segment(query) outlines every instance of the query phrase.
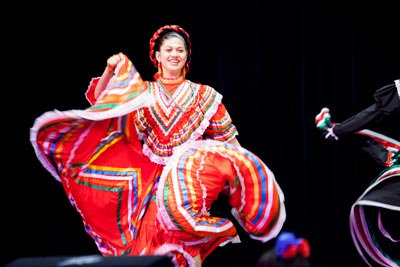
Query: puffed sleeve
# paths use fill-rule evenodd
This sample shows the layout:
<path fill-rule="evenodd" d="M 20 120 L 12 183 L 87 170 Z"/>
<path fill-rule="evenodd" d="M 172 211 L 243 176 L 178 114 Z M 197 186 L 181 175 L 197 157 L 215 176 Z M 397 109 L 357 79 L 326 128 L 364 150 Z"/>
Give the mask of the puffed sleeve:
<path fill-rule="evenodd" d="M 217 111 L 213 116 L 210 121 L 209 127 L 205 131 L 203 136 L 207 139 L 211 139 L 221 141 L 228 141 L 235 137 L 238 133 L 236 126 L 232 122 L 231 116 L 229 114 L 224 104 L 220 103 L 218 107 Z"/>

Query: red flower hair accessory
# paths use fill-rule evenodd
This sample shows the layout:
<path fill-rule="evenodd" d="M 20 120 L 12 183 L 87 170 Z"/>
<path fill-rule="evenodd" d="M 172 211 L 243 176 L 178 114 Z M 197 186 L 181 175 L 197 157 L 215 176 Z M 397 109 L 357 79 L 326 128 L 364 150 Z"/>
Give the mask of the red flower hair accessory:
<path fill-rule="evenodd" d="M 309 244 L 307 240 L 303 238 L 296 238 L 296 237 L 293 233 L 289 232 L 282 232 L 278 237 L 275 245 L 275 249 L 278 256 L 283 259 L 291 259 L 299 255 L 304 258 L 308 258 L 310 255 L 310 248 Z"/>
<path fill-rule="evenodd" d="M 186 73 L 188 73 L 189 69 L 189 64 L 191 60 L 191 43 L 189 34 L 182 28 L 180 26 L 176 25 L 166 25 L 160 28 L 155 32 L 150 40 L 150 50 L 149 52 L 150 58 L 156 68 L 158 67 L 158 63 L 155 55 L 157 50 L 158 51 L 161 45 L 160 41 L 160 37 L 164 36 L 166 33 L 171 32 L 175 32 L 182 36 L 183 37 L 185 41 L 186 47 L 188 51 L 187 62 L 186 60 L 185 69 Z"/>

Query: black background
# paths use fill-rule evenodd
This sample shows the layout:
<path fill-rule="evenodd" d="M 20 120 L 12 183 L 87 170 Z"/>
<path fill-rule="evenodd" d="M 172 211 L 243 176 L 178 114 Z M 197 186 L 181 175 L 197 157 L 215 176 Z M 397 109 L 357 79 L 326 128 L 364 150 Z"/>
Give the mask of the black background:
<path fill-rule="evenodd" d="M 351 206 L 381 169 L 362 158 L 351 148 L 340 143 L 326 142 L 313 124 L 315 116 L 324 105 L 331 109 L 332 119 L 339 122 L 373 103 L 372 93 L 377 89 L 400 78 L 400 53 L 399 14 L 394 3 L 385 0 L 377 2 L 298 0 L 268 1 L 206 1 L 147 1 L 113 2 L 79 5 L 64 1 L 47 4 L 34 3 L 9 6 L 2 11 L 12 15 L 3 25 L 3 70 L 3 144 L 2 207 L 1 264 L 21 257 L 57 255 L 82 255 L 98 253 L 94 243 L 85 232 L 79 216 L 69 203 L 61 185 L 39 164 L 29 140 L 29 130 L 38 116 L 49 110 L 83 109 L 89 106 L 84 94 L 91 78 L 101 75 L 108 57 L 120 51 L 126 53 L 144 79 L 151 79 L 156 70 L 149 60 L 148 43 L 153 33 L 164 24 L 178 24 L 191 34 L 193 56 L 190 71 L 186 77 L 192 81 L 211 85 L 224 96 L 223 100 L 239 130 L 239 140 L 241 144 L 261 157 L 274 173 L 286 197 L 287 219 L 283 229 L 307 238 L 311 244 L 312 260 L 315 266 L 365 266 L 352 241 L 348 223 Z M 259 255 L 272 246 L 273 242 L 262 243 L 250 239 L 241 231 L 242 243 L 219 248 L 205 260 L 204 266 L 217 266 L 220 260 L 231 266 L 253 266 Z M 398 129 L 398 124 L 389 126 Z"/>

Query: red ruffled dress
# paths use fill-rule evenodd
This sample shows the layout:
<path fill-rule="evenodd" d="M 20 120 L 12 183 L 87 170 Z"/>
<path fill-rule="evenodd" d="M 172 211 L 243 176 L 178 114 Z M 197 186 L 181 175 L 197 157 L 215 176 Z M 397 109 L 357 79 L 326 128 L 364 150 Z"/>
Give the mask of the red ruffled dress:
<path fill-rule="evenodd" d="M 232 214 L 239 224 L 253 239 L 265 242 L 269 241 L 280 232 L 286 217 L 284 202 L 284 196 L 273 174 L 263 161 L 251 152 L 243 148 L 229 143 L 212 140 L 202 140 L 189 142 L 175 151 L 173 156 L 162 172 L 157 193 L 158 220 L 165 234 L 167 242 L 159 248 L 159 252 L 169 251 L 183 243 L 187 251 L 197 251 L 201 256 L 203 261 L 217 246 L 230 242 L 240 242 L 235 226 L 230 219 L 213 216 L 209 211 L 213 202 L 217 199 L 220 193 L 227 194 Z"/>
<path fill-rule="evenodd" d="M 200 253 L 203 260 L 217 246 L 230 241 L 238 243 L 238 237 L 235 229 L 223 230 L 224 225 L 214 225 L 217 236 L 213 235 L 199 237 L 196 229 L 185 228 L 186 234 L 193 237 L 188 242 L 171 234 L 170 229 L 157 219 L 158 208 L 156 192 L 167 189 L 159 186 L 159 179 L 165 167 L 169 165 L 170 159 L 176 149 L 197 140 L 210 139 L 221 141 L 228 141 L 238 135 L 229 115 L 221 101 L 222 96 L 211 87 L 184 80 L 173 83 L 163 83 L 159 80 L 152 82 L 143 81 L 133 64 L 126 58 L 116 67 L 116 73 L 98 99 L 94 99 L 93 92 L 99 78 L 92 79 L 86 95 L 92 106 L 84 110 L 49 111 L 37 118 L 31 130 L 30 139 L 38 158 L 42 164 L 55 178 L 61 182 L 71 203 L 81 215 L 86 232 L 93 238 L 100 252 L 104 255 L 142 255 L 167 254 L 172 256 L 176 266 L 194 266 L 193 257 Z M 222 178 L 218 175 L 213 175 L 215 185 L 207 189 L 207 196 L 212 196 L 205 208 L 209 208 L 215 196 L 219 194 L 224 187 L 228 177 Z M 283 197 L 277 194 L 281 207 L 278 213 L 281 219 L 277 225 L 281 224 L 284 219 Z M 253 169 L 253 184 L 258 183 L 257 179 L 258 169 Z M 165 86 L 174 93 L 166 95 Z M 224 174 L 226 170 L 224 166 L 220 171 Z M 238 174 L 231 171 L 228 176 Z M 204 188 L 194 188 L 203 192 Z M 264 235 L 255 231 L 255 235 Z"/>

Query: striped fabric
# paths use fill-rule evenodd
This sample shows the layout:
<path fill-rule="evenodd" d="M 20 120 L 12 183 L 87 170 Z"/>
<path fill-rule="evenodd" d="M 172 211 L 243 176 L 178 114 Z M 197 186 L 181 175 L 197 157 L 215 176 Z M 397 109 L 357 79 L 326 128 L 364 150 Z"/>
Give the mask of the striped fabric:
<path fill-rule="evenodd" d="M 142 101 L 142 106 L 147 106 L 153 103 L 154 101 L 147 91 L 147 85 L 142 79 L 136 68 L 129 59 L 125 56 L 121 62 L 116 66 L 115 74 L 111 79 L 106 88 L 99 97 L 98 99 L 94 99 L 94 89 L 97 84 L 98 79 L 93 79 L 89 87 L 93 89 L 86 92 L 86 96 L 92 106 L 85 111 L 91 114 L 101 113 L 101 120 L 105 116 L 110 117 L 114 117 L 126 114 L 138 108 L 138 104 Z M 90 119 L 97 118 L 94 114 Z M 134 101 L 135 105 L 132 105 L 132 101 Z"/>
<path fill-rule="evenodd" d="M 31 140 L 39 159 L 47 170 L 62 184 L 67 196 L 71 203 L 81 215 L 86 231 L 93 239 L 103 255 L 112 255 L 139 254 L 143 248 L 138 251 L 133 250 L 136 245 L 136 237 L 143 214 L 157 186 L 157 178 L 161 170 L 160 166 L 153 163 L 141 153 L 141 145 L 134 133 L 134 125 L 129 124 L 129 116 L 93 121 L 70 117 L 61 112 L 48 112 L 37 119 L 34 126 L 31 130 Z M 131 139 L 127 141 L 127 135 L 129 131 Z"/>
<path fill-rule="evenodd" d="M 125 57 L 124 61 L 117 66 L 118 75 L 110 81 L 109 85 L 97 101 L 94 97 L 94 90 L 100 78 L 93 78 L 86 93 L 86 98 L 94 105 L 84 112 L 80 111 L 75 111 L 79 116 L 93 120 L 102 119 L 105 115 L 109 117 L 120 116 L 135 110 L 134 120 L 137 126 L 138 136 L 143 142 L 143 151 L 153 162 L 164 165 L 172 154 L 174 147 L 180 146 L 186 142 L 205 138 L 222 141 L 228 141 L 238 134 L 236 127 L 232 124 L 232 120 L 224 105 L 221 103 L 222 97 L 216 90 L 209 86 L 192 82 L 188 80 L 183 80 L 171 96 L 166 91 L 163 84 L 158 80 L 154 82 L 143 82 L 132 63 Z M 145 108 L 136 109 L 139 105 Z"/>
<path fill-rule="evenodd" d="M 149 82 L 149 90 L 156 100 L 153 106 L 139 110 L 136 119 L 139 133 L 144 143 L 144 152 L 153 161 L 160 164 L 165 164 L 170 156 L 173 154 L 173 148 L 181 145 L 188 141 L 202 139 L 204 134 L 211 139 L 222 141 L 227 141 L 237 134 L 236 127 L 232 124 L 232 120 L 224 106 L 221 102 L 222 96 L 215 90 L 209 86 L 195 83 L 185 79 L 178 87 L 171 96 L 167 94 L 159 80 L 156 82 Z"/>
<path fill-rule="evenodd" d="M 393 153 L 395 153 L 400 150 L 400 141 L 398 141 L 392 138 L 385 135 L 381 134 L 378 132 L 367 129 L 365 129 L 358 132 L 356 133 L 362 135 L 367 136 L 372 139 L 381 144 L 382 144 L 385 149 Z"/>
<path fill-rule="evenodd" d="M 186 243 L 199 242 L 199 238 L 205 240 L 226 236 L 235 237 L 237 232 L 232 222 L 227 218 L 214 217 L 209 212 L 211 205 L 221 192 L 228 195 L 232 213 L 242 227 L 254 239 L 264 242 L 268 241 L 279 233 L 286 217 L 284 202 L 284 196 L 279 187 L 272 172 L 268 168 L 257 156 L 243 148 L 226 143 L 209 140 L 189 143 L 175 153 L 172 159 L 164 169 L 161 177 L 157 194 L 157 200 L 159 211 L 159 220 L 165 229 L 169 230 L 178 239 Z"/>
<path fill-rule="evenodd" d="M 369 266 L 383 266 L 396 267 L 400 266 L 400 165 L 396 164 L 383 170 L 380 174 L 368 187 L 352 206 L 349 219 L 352 238 L 356 248 L 363 259 Z M 395 153 L 400 150 L 400 142 L 377 132 L 366 129 L 356 133 L 367 136 L 383 145 L 390 152 Z"/>
<path fill-rule="evenodd" d="M 352 206 L 350 216 L 350 228 L 352 237 L 355 245 L 359 253 L 368 266 L 385 266 L 396 267 L 400 266 L 400 165 L 393 165 L 382 172 L 379 176 L 365 191 Z"/>
<path fill-rule="evenodd" d="M 142 217 L 157 187 L 158 178 L 162 170 L 161 166 L 152 162 L 142 153 L 142 146 L 136 131 L 133 115 L 135 110 L 151 105 L 154 99 L 143 88 L 143 81 L 135 68 L 126 57 L 116 68 L 116 75 L 112 78 L 103 94 L 96 101 L 92 95 L 86 95 L 93 105 L 85 110 L 49 111 L 38 117 L 30 131 L 30 140 L 37 157 L 42 164 L 53 176 L 57 180 L 61 182 L 69 200 L 81 216 L 87 233 L 91 236 L 103 255 L 123 255 L 128 254 L 137 255 L 143 252 L 144 245 L 138 242 L 137 237 Z"/>
<path fill-rule="evenodd" d="M 84 110 L 48 111 L 37 118 L 30 130 L 30 141 L 40 162 L 51 175 L 61 183 L 71 204 L 81 216 L 86 231 L 93 239 L 102 255 L 145 255 L 164 254 L 173 255 L 176 266 L 193 266 L 193 257 L 199 253 L 203 259 L 217 247 L 229 242 L 241 242 L 236 231 L 229 219 L 203 216 L 221 191 L 228 193 L 233 214 L 252 238 L 265 242 L 278 234 L 286 217 L 282 193 L 272 173 L 260 159 L 245 149 L 217 141 L 198 141 L 205 137 L 226 141 L 238 134 L 224 106 L 220 103 L 221 97 L 216 91 L 209 87 L 185 81 L 181 86 L 188 86 L 193 94 L 179 95 L 170 100 L 169 105 L 187 105 L 195 115 L 189 116 L 178 107 L 170 108 L 166 102 L 154 103 L 158 96 L 153 83 L 143 82 L 131 62 L 127 58 L 117 66 L 117 72 L 99 99 L 95 99 L 92 90 L 88 90 L 86 95 L 92 106 Z M 162 209 L 163 218 L 168 218 L 166 210 L 172 208 L 172 212 L 183 212 L 182 207 L 175 211 L 181 197 L 176 199 L 183 192 L 182 197 L 189 197 L 185 207 L 194 218 L 188 221 L 178 213 L 171 213 L 177 221 L 157 220 L 158 208 Z M 182 185 L 191 186 L 190 191 L 184 192 L 178 188 L 169 193 L 169 174 L 185 174 Z M 157 152 L 157 145 L 163 142 L 170 143 L 164 165 L 154 161 L 151 155 L 158 153 L 164 157 L 162 149 Z M 192 152 L 191 162 L 179 162 L 180 155 L 185 155 Z M 158 127 L 148 128 L 149 118 L 155 119 Z M 144 137 L 144 133 L 154 135 L 154 145 Z M 171 154 L 189 147 L 189 151 L 178 153 L 172 161 Z M 89 87 L 93 90 L 98 80 L 93 79 Z M 193 181 L 195 171 L 199 171 L 197 179 Z M 178 227 L 179 231 L 171 231 L 171 226 Z M 163 184 L 158 183 L 163 171 Z M 163 112 L 174 114 L 168 118 Z M 146 140 L 144 149 L 142 140 Z M 153 154 L 147 156 L 146 151 Z"/>

